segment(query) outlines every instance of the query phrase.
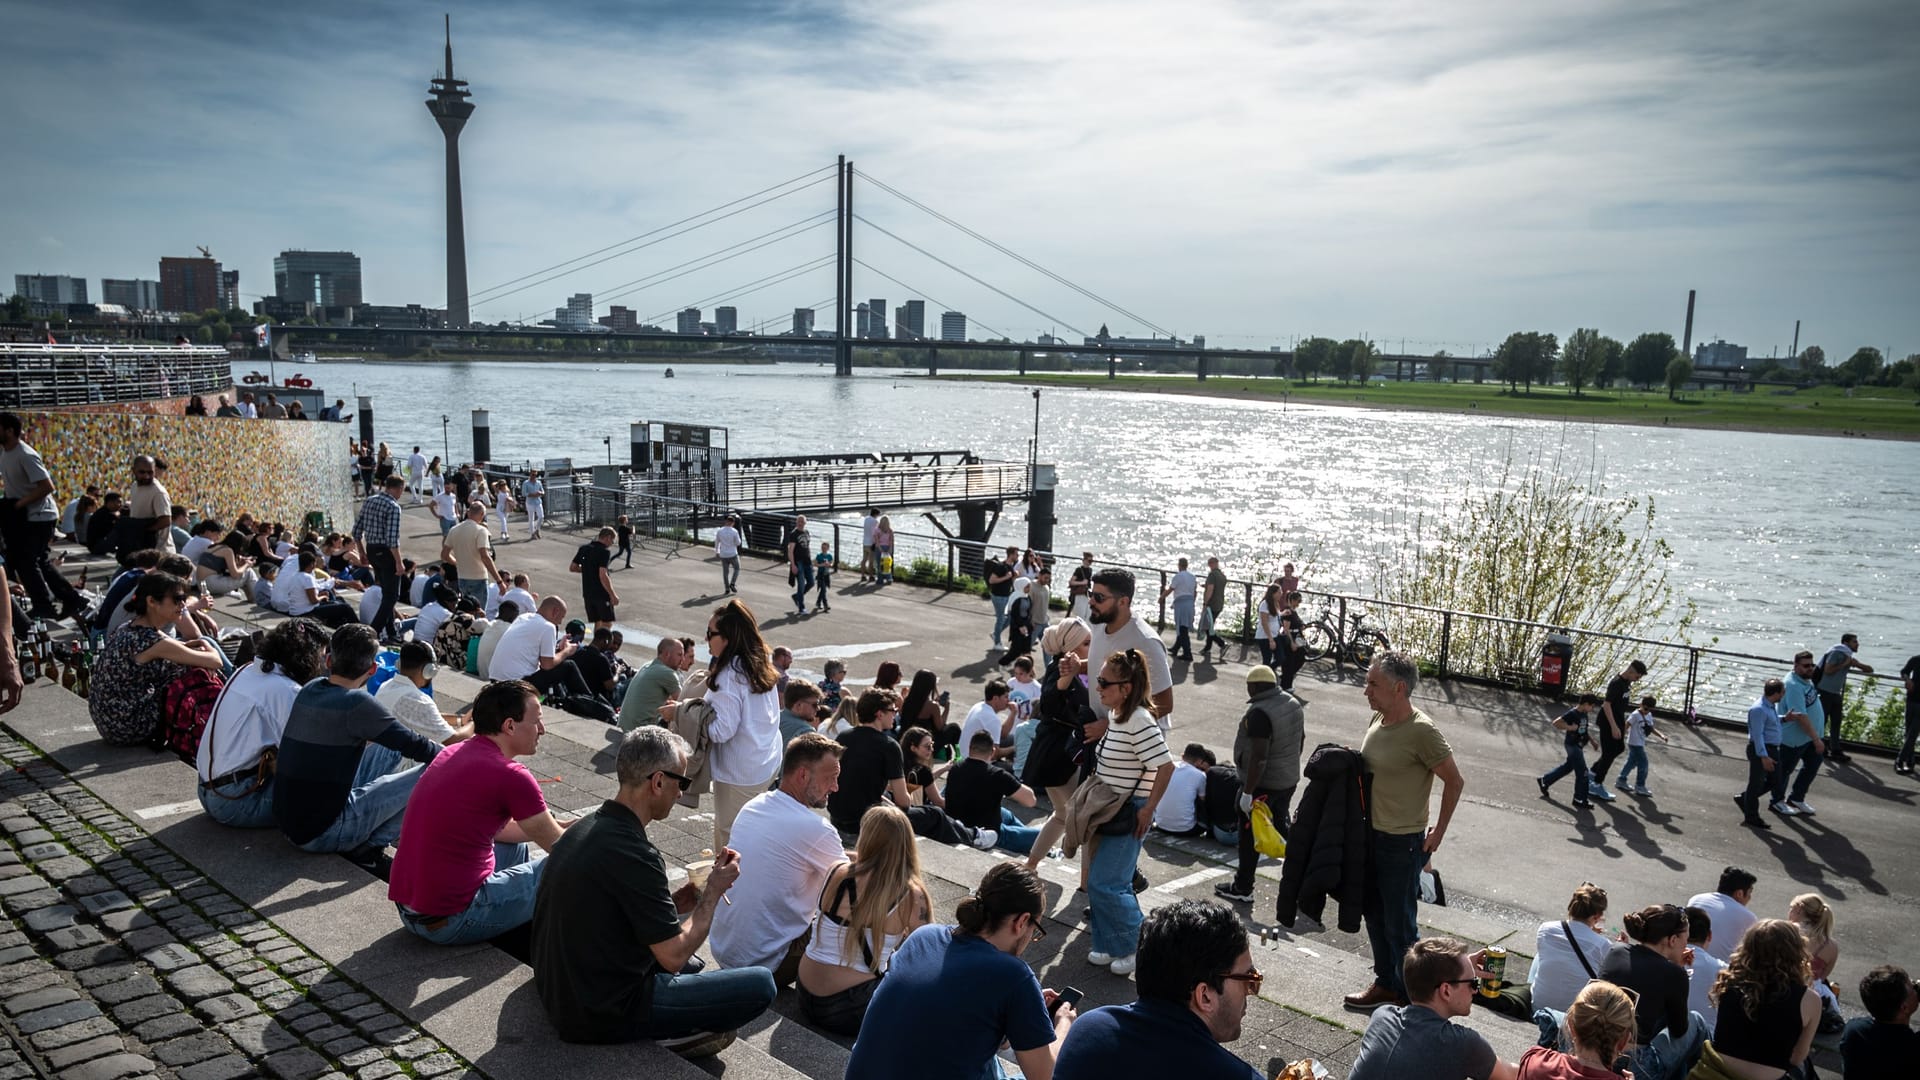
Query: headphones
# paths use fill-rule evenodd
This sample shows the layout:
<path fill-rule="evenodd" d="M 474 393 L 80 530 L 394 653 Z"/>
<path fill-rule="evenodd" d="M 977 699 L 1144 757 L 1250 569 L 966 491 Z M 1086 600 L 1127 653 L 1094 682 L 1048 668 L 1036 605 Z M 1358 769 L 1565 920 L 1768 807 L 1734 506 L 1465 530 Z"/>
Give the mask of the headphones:
<path fill-rule="evenodd" d="M 430 661 L 422 667 L 422 676 L 429 682 L 433 681 L 436 677 L 439 671 L 439 664 L 434 661 Z"/>

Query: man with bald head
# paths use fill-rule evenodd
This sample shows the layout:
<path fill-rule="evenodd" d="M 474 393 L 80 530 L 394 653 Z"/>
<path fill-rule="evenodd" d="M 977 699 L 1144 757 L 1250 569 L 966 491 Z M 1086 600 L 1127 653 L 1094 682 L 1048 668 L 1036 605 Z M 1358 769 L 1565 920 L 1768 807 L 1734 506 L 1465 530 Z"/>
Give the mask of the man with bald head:
<path fill-rule="evenodd" d="M 128 498 L 128 511 L 121 523 L 119 554 L 123 562 L 132 551 L 151 548 L 171 554 L 174 550 L 170 533 L 172 508 L 168 491 L 158 478 L 155 458 L 142 453 L 133 458 L 131 465 L 134 483 Z"/>
<path fill-rule="evenodd" d="M 520 615 L 504 632 L 495 648 L 487 673 L 489 680 L 523 679 L 545 694 L 559 693 L 563 696 L 587 696 L 590 691 L 579 669 L 570 657 L 578 646 L 570 639 L 563 639 L 559 632 L 567 617 L 567 604 L 557 596 L 548 596 L 539 602 L 537 610 Z"/>
<path fill-rule="evenodd" d="M 621 728 L 629 731 L 643 725 L 659 724 L 661 720 L 661 706 L 679 697 L 680 671 L 685 659 L 685 648 L 681 641 L 671 637 L 663 637 L 658 644 L 655 659 L 636 672 L 629 684 L 620 710 L 618 722 Z"/>

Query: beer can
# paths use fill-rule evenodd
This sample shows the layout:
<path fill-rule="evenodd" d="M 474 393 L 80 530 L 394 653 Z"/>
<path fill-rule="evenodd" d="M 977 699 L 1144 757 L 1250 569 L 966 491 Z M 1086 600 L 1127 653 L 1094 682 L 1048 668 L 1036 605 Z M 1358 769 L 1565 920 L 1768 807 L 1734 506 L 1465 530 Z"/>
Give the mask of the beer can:
<path fill-rule="evenodd" d="M 1482 983 L 1481 994 L 1486 997 L 1497 997 L 1499 990 L 1504 983 L 1504 976 L 1507 957 L 1507 951 L 1504 947 L 1488 946 L 1485 950 L 1484 968 L 1491 976 Z"/>

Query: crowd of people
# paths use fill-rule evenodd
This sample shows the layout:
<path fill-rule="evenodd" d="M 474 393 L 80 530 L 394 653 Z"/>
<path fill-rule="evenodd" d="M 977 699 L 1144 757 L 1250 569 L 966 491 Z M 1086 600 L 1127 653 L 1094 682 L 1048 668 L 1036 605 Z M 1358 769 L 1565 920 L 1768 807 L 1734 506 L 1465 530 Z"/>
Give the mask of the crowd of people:
<path fill-rule="evenodd" d="M 1265 662 L 1251 668 L 1228 763 L 1197 742 L 1173 754 L 1171 662 L 1215 649 L 1226 581 L 1215 559 L 1203 578 L 1181 565 L 1164 586 L 1178 625 L 1172 650 L 1134 611 L 1134 575 L 1084 559 L 1067 581 L 1068 615 L 1051 612 L 1052 568 L 1013 547 L 984 565 L 1002 667 L 959 721 L 936 672 L 883 663 L 865 690 L 835 660 L 818 683 L 798 676 L 738 592 L 740 535 L 720 554 L 726 598 L 708 616 L 704 639 L 666 636 L 637 671 L 621 661 L 613 565 L 632 530 L 601 529 L 573 555 L 586 618 L 495 561 L 514 494 L 471 471 L 369 450 L 360 473 L 371 489 L 348 533 L 302 535 L 242 513 L 231 526 L 173 511 L 159 460 L 138 457 L 114 531 L 124 566 L 97 611 L 65 610 L 50 538 L 91 532 L 76 498 L 71 529 L 16 418 L 0 415 L 8 559 L 36 611 L 81 619 L 102 641 L 89 706 L 105 741 L 167 743 L 188 728 L 200 802 L 212 819 L 236 828 L 276 828 L 300 850 L 341 853 L 385 875 L 401 926 L 432 944 L 473 943 L 526 927 L 538 993 L 562 1038 L 597 1043 L 652 1038 L 689 1057 L 714 1053 L 789 985 L 809 1023 L 854 1040 L 848 1076 L 979 1075 L 1001 1067 L 1000 1048 L 1030 1077 L 1181 1067 L 1209 1077 L 1253 1074 L 1225 1045 L 1261 985 L 1235 905 L 1252 903 L 1258 817 L 1286 839 L 1278 912 L 1285 926 L 1336 901 L 1342 928 L 1366 931 L 1374 981 L 1346 999 L 1371 1015 L 1353 1077 L 1495 1076 L 1802 1077 L 1814 1032 L 1838 1028 L 1832 911 L 1817 893 L 1794 897 L 1781 921 L 1753 914 L 1754 875 L 1729 867 L 1715 892 L 1631 912 L 1609 933 L 1605 890 L 1585 885 L 1540 933 L 1522 1005 L 1541 1025 L 1543 1044 L 1511 1065 L 1460 1024 L 1489 975 L 1485 953 L 1418 933 L 1421 877 L 1444 842 L 1467 781 L 1440 726 L 1414 703 L 1420 667 L 1409 655 L 1381 652 L 1365 674 L 1372 719 L 1357 747 L 1305 745 L 1305 701 L 1291 690 L 1299 665 L 1298 579 L 1276 581 L 1263 596 L 1255 632 Z M 1804 652 L 1750 712 L 1744 816 L 1812 814 L 1806 790 L 1836 735 L 1847 671 L 1868 671 L 1850 634 L 1819 660 Z M 1631 691 L 1648 669 L 1637 660 L 1556 720 L 1568 757 L 1540 786 L 1573 775 L 1576 807 L 1623 792 L 1645 796 L 1656 702 Z M 1078 1015 L 1072 996 L 1044 989 L 1020 955 L 1046 934 L 1038 867 L 1049 857 L 1078 858 L 1092 963 L 1137 982 L 1139 1001 Z M 536 752 L 550 706 L 619 725 L 615 797 L 578 820 L 557 818 L 521 759 Z M 1214 890 L 1225 901 L 1141 909 L 1140 845 L 1152 831 L 1233 842 L 1237 873 Z M 1860 980 L 1868 1016 L 1840 1034 L 1850 1075 L 1871 1076 L 1912 1054 L 1913 982 L 1884 966 Z M 917 838 L 1007 851 L 945 922 L 921 876 Z M 647 831 L 694 794 L 712 796 L 712 851 L 682 883 Z M 824 610 L 835 557 L 799 521 L 785 546 L 796 614 Z M 223 640 L 208 599 L 237 591 L 290 616 L 267 632 Z M 443 529 L 436 558 L 408 558 L 399 528 L 407 499 L 432 502 Z M 443 712 L 431 691 L 440 670 L 468 670 L 486 681 L 469 712 Z M 881 582 L 892 574 L 891 528 L 871 513 L 859 573 Z M 942 1042 L 935 1065 L 912 1021 L 938 1012 Z M 535 475 L 518 492 L 537 538 L 543 491 Z"/>

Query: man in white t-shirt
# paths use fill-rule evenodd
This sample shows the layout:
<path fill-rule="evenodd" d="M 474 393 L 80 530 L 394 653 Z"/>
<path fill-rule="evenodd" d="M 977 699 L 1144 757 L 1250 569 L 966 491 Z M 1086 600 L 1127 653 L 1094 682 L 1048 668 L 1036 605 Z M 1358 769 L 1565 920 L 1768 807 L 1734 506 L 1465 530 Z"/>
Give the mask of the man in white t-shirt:
<path fill-rule="evenodd" d="M 403 726 L 437 743 L 451 745 L 474 735 L 472 724 L 440 712 L 433 698 L 424 689 L 438 673 L 434 650 L 429 644 L 415 639 L 400 647 L 398 674 L 386 681 L 374 696 Z"/>
<path fill-rule="evenodd" d="M 504 602 L 510 600 L 514 602 L 521 612 L 532 611 L 537 608 L 537 598 L 530 590 L 530 579 L 524 572 L 513 575 L 511 587 L 500 594 L 499 601 Z M 494 608 L 497 615 L 498 604 Z"/>
<path fill-rule="evenodd" d="M 432 645 L 441 626 L 451 617 L 458 598 L 453 589 L 443 583 L 432 592 L 427 603 L 419 609 L 411 627 L 415 640 Z"/>
<path fill-rule="evenodd" d="M 1727 966 L 1725 962 L 1712 954 L 1713 929 L 1712 918 L 1705 909 L 1695 907 L 1687 909 L 1689 932 L 1689 958 L 1686 965 L 1690 984 L 1688 1006 L 1689 1010 L 1700 1014 L 1710 1032 L 1717 1022 L 1717 1005 L 1710 999 L 1710 992 L 1720 973 Z"/>
<path fill-rule="evenodd" d="M 740 567 L 741 534 L 738 529 L 738 516 L 729 515 L 724 525 L 716 532 L 714 541 L 715 553 L 721 564 L 724 595 L 736 594 Z"/>
<path fill-rule="evenodd" d="M 878 554 L 876 545 L 879 519 L 877 507 L 869 507 L 862 523 L 862 559 L 859 567 L 860 581 L 875 580 L 878 570 Z"/>
<path fill-rule="evenodd" d="M 1010 687 L 1005 680 L 995 679 L 988 682 L 984 689 L 985 699 L 970 710 L 961 727 L 956 757 L 964 757 L 975 732 L 985 732 L 994 740 L 996 758 L 1012 757 L 1011 732 L 1015 718 L 1011 705 Z"/>
<path fill-rule="evenodd" d="M 1182 556 L 1178 561 L 1176 570 L 1162 591 L 1161 600 L 1171 597 L 1173 604 L 1173 615 L 1176 626 L 1176 639 L 1172 651 L 1172 657 L 1190 662 L 1193 658 L 1190 640 L 1190 631 L 1194 622 L 1198 585 L 1197 577 L 1189 570 L 1189 560 Z"/>
<path fill-rule="evenodd" d="M 1093 679 L 1102 669 L 1109 654 L 1138 648 L 1146 660 L 1150 692 L 1150 709 L 1164 734 L 1170 730 L 1173 705 L 1172 676 L 1164 644 L 1153 630 L 1130 613 L 1135 589 L 1135 580 L 1131 571 L 1109 567 L 1094 574 L 1088 595 L 1091 638 L 1085 670 Z"/>
<path fill-rule="evenodd" d="M 1759 919 L 1750 907 L 1757 876 L 1738 867 L 1728 866 L 1722 870 L 1716 892 L 1695 895 L 1687 901 L 1686 907 L 1701 909 L 1708 914 L 1713 930 L 1712 940 L 1705 950 L 1717 959 L 1728 960 L 1747 932 Z"/>
<path fill-rule="evenodd" d="M 415 506 L 421 504 L 426 493 L 427 483 L 426 478 L 427 460 L 419 446 L 415 446 L 407 460 L 407 468 L 409 476 L 409 485 L 413 493 L 412 501 Z"/>
<path fill-rule="evenodd" d="M 456 492 L 450 487 L 444 487 L 432 496 L 431 503 L 443 538 L 458 522 Z"/>
<path fill-rule="evenodd" d="M 483 676 L 490 670 L 491 660 L 500 640 L 509 626 L 523 613 L 515 603 L 503 602 L 499 611 L 499 617 L 488 622 L 482 631 L 477 652 L 475 671 Z"/>
<path fill-rule="evenodd" d="M 278 573 L 273 582 L 271 599 L 273 608 L 284 612 L 288 610 L 293 598 L 293 591 L 296 586 L 295 580 L 299 571 L 299 551 L 296 549 L 282 558 Z"/>
<path fill-rule="evenodd" d="M 748 801 L 734 820 L 728 846 L 756 868 L 750 881 L 744 875 L 735 887 L 734 904 L 715 910 L 710 939 L 715 958 L 726 968 L 763 967 L 773 971 L 776 984 L 786 986 L 795 980 L 809 925 L 823 884 L 834 866 L 849 857 L 832 825 L 818 813 L 838 786 L 842 746 L 815 731 L 794 737 L 783 754 L 779 786 Z"/>
<path fill-rule="evenodd" d="M 489 680 L 524 679 L 545 694 L 559 691 L 569 696 L 586 696 L 590 692 L 584 678 L 570 657 L 577 647 L 572 640 L 559 641 L 558 629 L 566 620 L 567 606 L 558 596 L 547 596 L 534 611 L 519 616 L 502 635 L 491 658 L 487 673 Z"/>
<path fill-rule="evenodd" d="M 1204 835 L 1208 829 L 1200 821 L 1198 805 L 1204 793 L 1207 779 L 1207 770 L 1211 767 L 1210 754 L 1202 744 L 1190 743 L 1186 747 L 1169 780 L 1167 791 L 1156 810 L 1153 827 L 1161 832 L 1184 836 Z"/>
<path fill-rule="evenodd" d="M 371 625 L 381 605 L 384 595 L 383 587 L 378 584 L 371 584 L 364 589 L 358 610 L 358 620 L 365 624 Z"/>

